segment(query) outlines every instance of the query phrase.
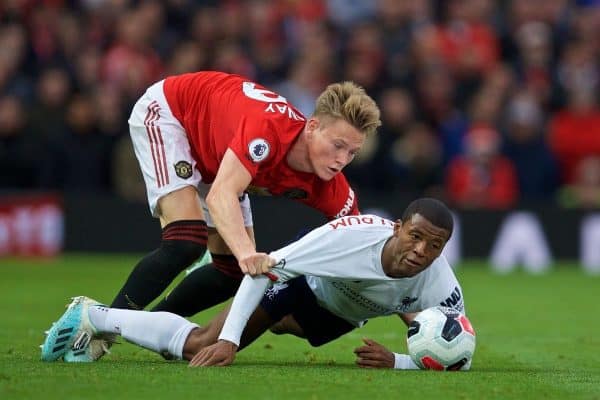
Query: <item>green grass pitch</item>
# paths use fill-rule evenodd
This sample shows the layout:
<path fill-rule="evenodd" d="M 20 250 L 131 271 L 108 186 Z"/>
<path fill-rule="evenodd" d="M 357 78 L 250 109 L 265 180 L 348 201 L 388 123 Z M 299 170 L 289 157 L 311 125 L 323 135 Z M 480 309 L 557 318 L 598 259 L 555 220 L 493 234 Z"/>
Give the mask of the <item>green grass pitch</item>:
<path fill-rule="evenodd" d="M 312 348 L 298 337 L 267 335 L 239 354 L 234 365 L 226 368 L 189 369 L 185 362 L 167 362 L 157 355 L 127 343 L 114 346 L 111 354 L 94 364 L 42 363 L 39 359 L 43 333 L 62 312 L 70 297 L 83 294 L 107 302 L 111 301 L 138 257 L 66 255 L 54 261 L 2 259 L 0 263 L 0 399 L 212 399 L 427 399 L 600 399 L 600 277 L 587 276 L 574 265 L 560 265 L 547 275 L 533 276 L 520 272 L 504 275 L 493 274 L 485 264 L 473 262 L 463 264 L 456 271 L 465 293 L 468 314 L 477 332 L 477 348 L 471 372 L 445 373 L 425 371 L 367 370 L 355 366 L 352 350 L 361 343 L 361 337 L 370 337 L 397 351 L 405 351 L 405 328 L 397 317 L 373 319 L 367 326 L 321 348 Z M 220 306 L 195 316 L 194 321 L 203 324 Z"/>

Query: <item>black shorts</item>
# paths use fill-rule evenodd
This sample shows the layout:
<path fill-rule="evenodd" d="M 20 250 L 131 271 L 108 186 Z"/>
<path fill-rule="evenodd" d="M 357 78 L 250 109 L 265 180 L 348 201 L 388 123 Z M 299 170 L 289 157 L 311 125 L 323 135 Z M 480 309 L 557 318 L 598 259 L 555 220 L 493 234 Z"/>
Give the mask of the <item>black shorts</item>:
<path fill-rule="evenodd" d="M 332 313 L 319 305 L 314 294 L 308 285 L 304 276 L 300 276 L 286 282 L 282 285 L 276 285 L 268 290 L 261 301 L 260 305 L 274 321 L 280 321 L 284 316 L 291 314 L 301 327 L 307 339 L 312 346 L 319 346 L 329 342 L 354 329 L 354 325 Z"/>

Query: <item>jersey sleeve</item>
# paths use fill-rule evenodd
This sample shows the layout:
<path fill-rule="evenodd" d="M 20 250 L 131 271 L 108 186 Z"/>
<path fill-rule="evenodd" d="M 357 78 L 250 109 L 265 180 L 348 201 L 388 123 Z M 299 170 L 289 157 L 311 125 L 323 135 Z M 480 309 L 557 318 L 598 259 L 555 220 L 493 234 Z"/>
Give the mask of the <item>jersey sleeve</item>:
<path fill-rule="evenodd" d="M 325 183 L 321 189 L 316 194 L 316 195 L 306 204 L 320 211 L 330 220 L 336 219 L 348 215 L 360 215 L 357 197 L 344 175 L 340 173 L 336 175 L 333 179 Z"/>
<path fill-rule="evenodd" d="M 278 161 L 278 156 L 280 159 L 280 145 L 278 136 L 272 126 L 272 122 L 267 119 L 254 120 L 247 117 L 241 121 L 234 136 L 229 145 L 229 149 L 233 151 L 244 166 L 253 178 L 257 175 L 259 169 L 264 168 Z"/>
<path fill-rule="evenodd" d="M 218 338 L 220 340 L 226 340 L 239 346 L 241 336 L 248 320 L 259 303 L 265 291 L 270 283 L 268 278 L 264 275 L 253 277 L 246 275 L 242 281 L 234 298 L 229 312 Z"/>

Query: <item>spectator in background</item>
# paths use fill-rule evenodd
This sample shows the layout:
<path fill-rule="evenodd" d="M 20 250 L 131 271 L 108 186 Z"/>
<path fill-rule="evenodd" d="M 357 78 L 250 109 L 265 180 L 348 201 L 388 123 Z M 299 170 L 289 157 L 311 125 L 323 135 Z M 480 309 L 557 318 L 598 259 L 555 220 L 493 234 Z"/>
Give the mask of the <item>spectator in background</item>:
<path fill-rule="evenodd" d="M 256 68 L 251 59 L 241 44 L 235 41 L 227 41 L 220 44 L 216 50 L 214 58 L 213 66 L 215 70 L 223 71 L 229 73 L 253 78 L 256 74 Z"/>
<path fill-rule="evenodd" d="M 542 201 L 553 196 L 556 191 L 559 181 L 557 164 L 555 159 L 544 139 L 543 131 L 544 127 L 543 112 L 535 96 L 526 91 L 520 91 L 510 101 L 507 108 L 506 117 L 504 149 L 503 153 L 513 162 L 516 168 L 519 184 L 521 199 Z"/>
<path fill-rule="evenodd" d="M 90 193 L 107 192 L 110 186 L 109 177 L 109 163 L 111 151 L 111 139 L 98 133 L 97 116 L 93 101 L 89 96 L 81 95 L 75 95 L 70 101 L 67 107 L 66 118 L 67 127 L 62 136 L 51 138 L 46 149 L 41 172 L 41 183 L 44 188 L 59 190 L 69 192 Z"/>
<path fill-rule="evenodd" d="M 53 27 L 56 41 L 56 54 L 57 60 L 63 62 L 66 68 L 70 70 L 73 62 L 77 57 L 79 53 L 86 45 L 86 36 L 83 27 L 83 22 L 73 11 L 61 13 L 57 18 L 55 27 Z"/>
<path fill-rule="evenodd" d="M 486 87 L 484 87 L 472 96 L 468 109 L 469 113 L 469 119 L 471 124 L 493 126 L 498 126 L 501 119 L 501 113 L 504 99 L 495 91 Z"/>
<path fill-rule="evenodd" d="M 325 23 L 313 23 L 309 24 L 304 24 L 296 47 L 291 50 L 288 43 L 288 49 L 290 49 L 290 57 L 294 60 L 302 60 L 314 66 L 315 70 L 320 71 L 319 75 L 314 77 L 315 81 L 313 84 L 321 88 L 325 87 L 333 80 L 339 79 L 337 76 L 340 65 L 338 65 L 340 56 L 339 40 L 335 33 Z"/>
<path fill-rule="evenodd" d="M 92 46 L 82 50 L 81 52 L 77 54 L 74 64 L 73 78 L 74 80 L 76 89 L 81 92 L 91 92 L 101 85 L 100 69 L 101 53 L 98 48 Z"/>
<path fill-rule="evenodd" d="M 107 85 L 99 85 L 94 92 L 90 93 L 89 95 L 94 107 L 96 117 L 94 121 L 99 133 L 110 141 L 115 141 L 122 136 L 127 135 L 128 131 L 127 121 L 123 99 L 115 88 Z"/>
<path fill-rule="evenodd" d="M 560 164 L 562 176 L 562 182 L 567 184 L 575 182 L 575 170 L 580 161 L 589 156 L 600 155 L 600 110 L 595 98 L 596 93 L 583 87 L 578 90 L 569 91 L 568 106 L 553 116 L 550 122 L 549 131 L 549 144 Z"/>
<path fill-rule="evenodd" d="M 39 141 L 35 139 L 27 129 L 24 109 L 21 100 L 14 96 L 2 96 L 0 100 L 0 190 L 15 189 L 30 189 L 35 187 L 38 173 L 38 160 L 42 149 Z"/>
<path fill-rule="evenodd" d="M 161 27 L 157 22 L 152 20 L 137 9 L 126 11 L 118 20 L 116 30 L 116 38 L 103 56 L 101 63 L 101 74 L 103 83 L 114 86 L 119 89 L 129 102 L 133 102 L 145 89 L 150 84 L 156 81 L 163 75 L 163 64 L 158 54 L 151 46 L 152 35 L 159 31 Z"/>
<path fill-rule="evenodd" d="M 349 30 L 357 23 L 371 18 L 375 15 L 377 2 L 375 1 L 353 0 L 323 0 L 327 3 L 328 14 L 333 23 L 339 28 L 343 30 Z"/>
<path fill-rule="evenodd" d="M 269 83 L 277 81 L 279 76 L 283 75 L 288 55 L 284 52 L 283 12 L 289 11 L 289 17 L 294 16 L 295 11 L 302 11 L 302 6 L 293 3 L 309 4 L 313 2 L 276 2 L 265 0 L 253 0 L 245 3 L 243 12 L 246 16 L 245 22 L 249 36 L 246 40 L 248 41 L 248 49 L 256 70 L 255 75 L 256 79 Z M 300 13 L 296 18 L 302 18 Z M 285 10 L 288 6 L 290 10 Z"/>
<path fill-rule="evenodd" d="M 445 185 L 447 194 L 451 203 L 458 207 L 466 208 L 505 209 L 515 205 L 518 199 L 518 180 L 514 165 L 510 160 L 500 154 L 500 136 L 493 128 L 485 126 L 471 127 L 465 138 L 465 154 L 452 159 L 448 167 Z"/>
<path fill-rule="evenodd" d="M 388 193 L 394 190 L 407 189 L 407 186 L 398 181 L 398 176 L 405 178 L 403 167 L 396 166 L 396 161 L 392 160 L 390 150 L 394 144 L 404 136 L 407 129 L 414 120 L 414 106 L 410 95 L 407 91 L 397 87 L 392 87 L 384 90 L 380 97 L 382 125 L 377 136 L 366 141 L 353 163 L 345 167 L 346 175 L 351 183 L 357 187 L 364 188 L 370 191 Z"/>
<path fill-rule="evenodd" d="M 575 2 L 576 6 L 571 14 L 572 16 L 570 27 L 572 31 L 571 36 L 577 39 L 590 44 L 594 47 L 596 54 L 600 51 L 600 44 L 598 39 L 600 36 L 600 1 L 596 0 L 576 0 Z"/>
<path fill-rule="evenodd" d="M 304 59 L 299 58 L 294 61 L 290 68 L 290 71 L 287 78 L 274 86 L 274 90 L 286 98 L 293 104 L 305 115 L 311 115 L 314 110 L 316 99 L 323 89 L 320 85 L 320 71 L 319 66 L 312 63 Z"/>
<path fill-rule="evenodd" d="M 416 82 L 418 113 L 417 119 L 424 121 L 438 131 L 444 154 L 444 166 L 451 159 L 463 152 L 463 137 L 468 128 L 469 123 L 465 115 L 464 111 L 455 106 L 454 97 L 456 86 L 446 69 L 439 66 L 431 66 L 424 69 L 417 71 Z"/>
<path fill-rule="evenodd" d="M 205 50 L 208 58 L 213 54 L 215 50 L 214 48 L 222 38 L 220 30 L 221 20 L 218 7 L 203 6 L 205 7 L 199 7 L 191 12 L 186 34 L 190 40 L 196 43 Z"/>
<path fill-rule="evenodd" d="M 546 105 L 551 103 L 554 93 L 553 80 L 554 72 L 552 68 L 553 63 L 552 34 L 550 27 L 545 23 L 537 21 L 533 21 L 522 24 L 514 33 L 514 38 L 518 51 L 517 59 L 515 61 L 517 76 L 520 86 L 525 88 L 538 98 L 540 104 Z"/>
<path fill-rule="evenodd" d="M 502 115 L 502 111 L 509 95 L 514 87 L 514 77 L 504 65 L 499 65 L 492 70 L 486 73 L 479 88 L 470 98 L 466 110 L 469 112 L 467 117 L 470 125 L 480 125 L 496 127 L 501 126 Z"/>
<path fill-rule="evenodd" d="M 438 45 L 442 58 L 451 71 L 460 89 L 459 94 L 468 98 L 471 93 L 475 90 L 483 76 L 497 65 L 500 57 L 500 49 L 497 35 L 490 25 L 488 20 L 493 9 L 493 3 L 488 0 L 449 0 L 441 3 L 445 9 L 444 21 L 437 29 L 437 37 Z"/>
<path fill-rule="evenodd" d="M 568 208 L 593 209 L 600 209 L 600 156 L 589 156 L 579 161 L 575 169 L 575 175 L 572 183 L 562 186 L 559 193 L 559 204 Z"/>
<path fill-rule="evenodd" d="M 51 66 L 40 71 L 40 74 L 36 84 L 36 99 L 28 111 L 28 115 L 29 123 L 33 132 L 37 134 L 39 140 L 43 141 L 54 140 L 62 136 L 66 126 L 64 116 L 65 110 L 71 94 L 72 86 L 68 75 L 65 70 L 58 67 Z"/>
<path fill-rule="evenodd" d="M 410 73 L 410 63 L 409 54 L 413 31 L 419 27 L 422 23 L 429 23 L 430 14 L 423 15 L 419 15 L 414 11 L 419 7 L 419 3 L 430 3 L 422 0 L 416 1 L 381 0 L 377 2 L 377 12 L 376 21 L 381 31 L 382 39 L 382 43 L 385 53 L 385 68 L 384 73 L 390 83 L 395 84 L 408 84 Z"/>
<path fill-rule="evenodd" d="M 58 29 L 60 17 L 68 13 L 68 9 L 63 9 L 59 6 L 42 2 L 35 7 L 32 7 L 31 12 L 26 14 L 29 33 L 29 37 L 35 68 L 41 68 L 45 65 L 52 64 L 64 67 L 66 63 L 61 51 L 58 39 Z"/>
<path fill-rule="evenodd" d="M 376 93 L 383 87 L 385 59 L 385 50 L 380 28 L 373 22 L 363 22 L 358 24 L 349 32 L 344 53 L 344 78 L 357 83 L 371 93 Z"/>
<path fill-rule="evenodd" d="M 597 93 L 600 87 L 600 64 L 598 60 L 600 49 L 595 49 L 595 42 L 588 42 L 579 40 L 568 43 L 559 62 L 557 70 L 558 83 L 563 97 L 568 98 L 571 92 L 582 90 Z M 561 102 L 561 106 L 566 105 Z"/>
<path fill-rule="evenodd" d="M 435 134 L 430 127 L 425 124 L 417 122 L 408 126 L 403 135 L 395 140 L 387 150 L 388 154 L 386 168 L 387 181 L 386 192 L 393 188 L 419 195 L 423 195 L 440 197 L 444 195 L 441 187 L 442 181 L 441 167 L 442 159 L 442 150 L 439 142 Z"/>
<path fill-rule="evenodd" d="M 30 99 L 32 95 L 32 86 L 30 81 L 24 73 L 24 68 L 26 67 L 27 45 L 27 38 L 25 29 L 21 26 L 17 24 L 9 24 L 5 26 L 0 26 L 0 94 L 8 94 L 17 96 L 23 99 Z"/>
<path fill-rule="evenodd" d="M 111 179 L 115 193 L 122 198 L 130 201 L 143 203 L 146 199 L 146 188 L 133 147 L 130 137 L 127 135 L 118 139 L 113 148 L 111 164 Z"/>
<path fill-rule="evenodd" d="M 195 41 L 187 40 L 176 44 L 168 60 L 166 67 L 166 75 L 175 75 L 203 70 L 207 64 L 207 55 L 205 49 Z"/>

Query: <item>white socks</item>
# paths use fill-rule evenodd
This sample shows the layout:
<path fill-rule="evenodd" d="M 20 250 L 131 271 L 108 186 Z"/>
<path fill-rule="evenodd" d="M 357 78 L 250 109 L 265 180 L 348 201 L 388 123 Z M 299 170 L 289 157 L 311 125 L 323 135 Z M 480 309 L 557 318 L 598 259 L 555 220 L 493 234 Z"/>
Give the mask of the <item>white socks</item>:
<path fill-rule="evenodd" d="M 166 312 L 154 312 L 131 310 L 109 308 L 105 306 L 90 306 L 89 311 L 90 321 L 99 333 L 115 333 L 120 335 L 128 341 L 158 353 L 166 352 L 180 359 L 182 358 L 183 347 L 190 331 L 199 326 L 177 315 Z"/>

